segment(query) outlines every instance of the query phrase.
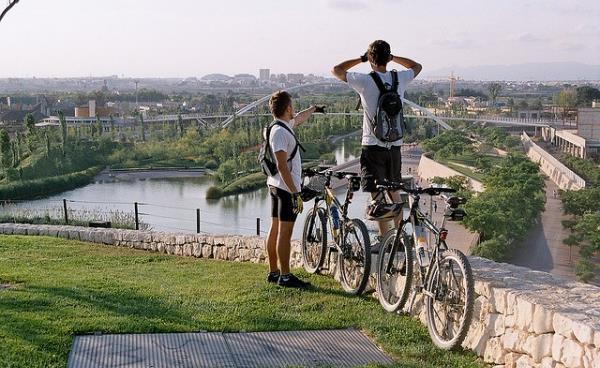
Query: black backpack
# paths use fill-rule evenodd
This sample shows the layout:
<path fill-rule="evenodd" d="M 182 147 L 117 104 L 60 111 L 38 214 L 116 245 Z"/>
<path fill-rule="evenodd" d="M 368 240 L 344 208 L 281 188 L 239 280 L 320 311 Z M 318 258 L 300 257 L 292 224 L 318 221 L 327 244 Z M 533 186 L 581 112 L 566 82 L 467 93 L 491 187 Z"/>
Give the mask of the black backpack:
<path fill-rule="evenodd" d="M 405 130 L 405 123 L 403 113 L 403 107 L 401 98 L 397 91 L 398 85 L 398 76 L 396 70 L 392 70 L 392 85 L 390 89 L 386 88 L 379 75 L 374 71 L 370 73 L 380 92 L 375 116 L 371 119 L 371 129 L 376 138 L 383 142 L 396 142 L 402 138 Z"/>
<path fill-rule="evenodd" d="M 299 147 L 304 152 L 305 150 L 302 146 L 293 132 L 287 125 L 277 120 L 275 120 L 267 126 L 264 130 L 263 142 L 258 157 L 258 161 L 262 171 L 267 176 L 274 176 L 278 173 L 275 155 L 272 151 L 269 141 L 271 129 L 276 125 L 280 126 L 289 132 L 294 137 L 296 144 L 287 161 L 291 161 L 296 155 Z"/>

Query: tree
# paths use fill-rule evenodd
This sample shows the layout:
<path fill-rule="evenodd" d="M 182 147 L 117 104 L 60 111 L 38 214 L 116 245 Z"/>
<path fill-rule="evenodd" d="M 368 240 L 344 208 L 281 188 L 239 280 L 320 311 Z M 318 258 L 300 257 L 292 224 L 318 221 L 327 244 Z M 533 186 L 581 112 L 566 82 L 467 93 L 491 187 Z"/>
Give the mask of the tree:
<path fill-rule="evenodd" d="M 145 129 L 145 125 L 144 120 L 142 115 L 140 113 L 139 117 L 141 126 L 141 130 L 142 140 L 144 143 L 146 140 Z"/>
<path fill-rule="evenodd" d="M 566 119 L 567 113 L 571 110 L 576 106 L 577 98 L 575 90 L 568 88 L 569 89 L 564 89 L 553 97 L 553 103 L 562 108 L 563 123 Z"/>
<path fill-rule="evenodd" d="M 184 135 L 184 126 L 182 117 L 180 113 L 178 113 L 177 116 L 178 125 L 180 138 L 182 138 Z"/>
<path fill-rule="evenodd" d="M 110 123 L 110 127 L 111 137 L 114 141 L 116 135 L 115 128 L 115 123 L 113 115 L 109 115 Z"/>
<path fill-rule="evenodd" d="M 11 144 L 9 135 L 5 129 L 0 129 L 0 154 L 2 155 L 1 160 L 2 165 L 5 169 L 10 167 L 11 163 Z"/>
<path fill-rule="evenodd" d="M 499 83 L 493 82 L 495 83 L 491 83 L 487 86 L 489 95 L 492 102 L 492 106 L 495 107 L 496 105 L 496 100 L 503 86 Z"/>
<path fill-rule="evenodd" d="M 584 107 L 591 107 L 591 102 L 595 100 L 600 100 L 600 90 L 596 88 L 589 86 L 582 86 L 576 88 L 576 102 L 577 106 Z"/>
<path fill-rule="evenodd" d="M 514 112 L 515 104 L 514 100 L 511 96 L 507 101 L 507 106 L 509 109 L 511 115 Z"/>
<path fill-rule="evenodd" d="M 103 132 L 103 127 L 102 123 L 100 119 L 101 118 L 97 116 L 96 119 L 96 128 L 98 132 L 98 137 L 100 138 L 102 136 Z"/>
<path fill-rule="evenodd" d="M 529 108 L 529 104 L 528 104 L 527 100 L 521 100 L 519 103 L 519 109 L 523 110 L 527 110 Z"/>
<path fill-rule="evenodd" d="M 58 115 L 60 123 L 61 129 L 61 138 L 62 136 L 61 143 L 61 148 L 63 156 L 65 156 L 66 152 L 67 138 L 67 125 L 66 120 L 62 111 L 58 111 Z"/>
<path fill-rule="evenodd" d="M 28 113 L 25 117 L 25 124 L 28 144 L 28 148 L 30 153 L 33 153 L 37 139 L 37 133 L 35 124 L 35 120 L 34 116 L 30 113 Z"/>

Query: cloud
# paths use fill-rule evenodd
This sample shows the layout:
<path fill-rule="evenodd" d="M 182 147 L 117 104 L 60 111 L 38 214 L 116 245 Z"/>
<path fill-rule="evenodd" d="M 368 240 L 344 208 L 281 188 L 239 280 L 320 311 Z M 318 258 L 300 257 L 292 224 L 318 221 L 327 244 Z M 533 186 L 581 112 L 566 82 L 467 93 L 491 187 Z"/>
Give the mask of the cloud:
<path fill-rule="evenodd" d="M 516 34 L 509 37 L 509 40 L 524 43 L 532 43 L 545 41 L 548 39 L 540 37 L 534 34 L 529 32 L 525 32 L 525 33 Z"/>
<path fill-rule="evenodd" d="M 430 42 L 430 44 L 437 47 L 441 47 L 453 49 L 473 49 L 479 47 L 479 44 L 475 41 L 471 39 L 435 39 Z"/>
<path fill-rule="evenodd" d="M 368 6 L 365 1 L 355 0 L 330 0 L 328 4 L 331 8 L 338 10 L 347 11 L 357 11 L 366 9 Z"/>
<path fill-rule="evenodd" d="M 577 42 L 567 41 L 562 41 L 557 44 L 558 48 L 564 51 L 577 51 L 585 49 L 585 45 L 582 44 Z"/>

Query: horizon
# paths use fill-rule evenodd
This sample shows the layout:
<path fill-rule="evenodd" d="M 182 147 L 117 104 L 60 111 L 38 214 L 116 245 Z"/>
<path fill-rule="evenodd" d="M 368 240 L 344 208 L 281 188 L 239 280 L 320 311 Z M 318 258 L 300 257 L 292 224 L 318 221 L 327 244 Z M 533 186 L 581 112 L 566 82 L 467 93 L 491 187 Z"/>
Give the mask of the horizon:
<path fill-rule="evenodd" d="M 600 60 L 600 27 L 597 22 L 600 12 L 591 0 L 568 4 L 555 0 L 508 1 L 501 4 L 482 4 L 461 0 L 452 4 L 427 2 L 415 4 L 400 0 L 312 0 L 282 5 L 272 0 L 250 3 L 239 0 L 227 0 L 218 4 L 181 0 L 170 2 L 146 1 L 143 8 L 134 0 L 87 2 L 83 5 L 75 0 L 59 0 L 48 7 L 35 0 L 19 1 L 0 25 L 0 32 L 10 35 L 4 39 L 3 52 L 14 57 L 0 58 L 0 78 L 70 78 L 103 75 L 115 75 L 133 78 L 185 78 L 217 73 L 232 75 L 245 73 L 254 74 L 266 67 L 276 74 L 293 72 L 326 76 L 333 65 L 361 54 L 373 39 L 387 39 L 392 47 L 392 53 L 408 57 L 424 65 L 424 76 L 439 69 L 551 62 L 573 62 L 596 66 L 587 62 Z M 53 14 L 61 14 L 62 18 L 56 19 Z M 357 71 L 367 70 L 364 64 Z"/>

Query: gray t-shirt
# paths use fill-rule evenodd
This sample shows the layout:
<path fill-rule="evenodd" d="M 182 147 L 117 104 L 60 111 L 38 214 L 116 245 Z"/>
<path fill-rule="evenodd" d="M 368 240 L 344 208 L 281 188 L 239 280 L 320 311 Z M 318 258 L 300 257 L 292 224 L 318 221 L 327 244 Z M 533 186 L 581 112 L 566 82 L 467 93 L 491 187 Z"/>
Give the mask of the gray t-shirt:
<path fill-rule="evenodd" d="M 378 140 L 373 133 L 370 126 L 370 120 L 375 116 L 380 92 L 372 78 L 369 74 L 352 72 L 348 72 L 347 77 L 348 85 L 360 95 L 362 105 L 364 110 L 363 121 L 362 145 L 377 145 L 386 147 L 386 144 Z M 414 78 L 414 73 L 412 69 L 401 71 L 397 71 L 398 79 L 398 92 L 400 97 L 404 98 L 404 94 L 407 86 Z M 377 72 L 386 87 L 390 87 L 392 83 L 392 70 L 385 73 Z M 396 147 L 402 144 L 402 140 L 392 143 Z"/>

